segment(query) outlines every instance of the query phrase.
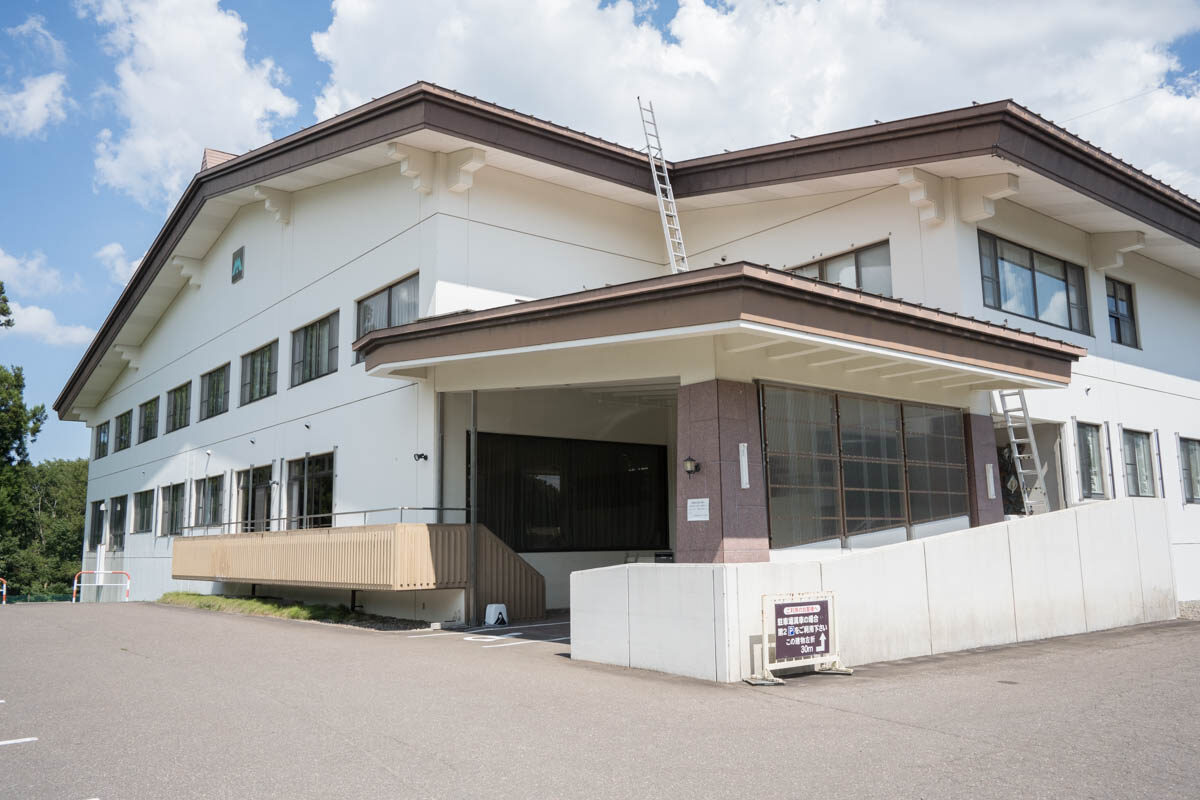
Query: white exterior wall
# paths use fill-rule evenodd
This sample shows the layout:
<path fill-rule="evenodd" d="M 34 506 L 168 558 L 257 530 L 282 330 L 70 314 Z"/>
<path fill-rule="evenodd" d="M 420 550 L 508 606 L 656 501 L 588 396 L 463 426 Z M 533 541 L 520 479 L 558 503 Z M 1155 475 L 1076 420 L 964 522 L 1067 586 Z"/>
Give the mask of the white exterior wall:
<path fill-rule="evenodd" d="M 291 224 L 281 225 L 257 203 L 242 207 L 205 256 L 200 288 L 184 287 L 141 346 L 140 368 L 123 371 L 89 421 L 89 427 L 110 421 L 110 454 L 89 464 L 87 531 L 91 524 L 91 502 L 128 494 L 127 531 L 132 527 L 134 493 L 183 481 L 187 486 L 186 525 L 194 522 L 194 480 L 225 474 L 225 519 L 236 518 L 233 472 L 252 466 L 275 466 L 271 516 L 278 516 L 287 476 L 280 474 L 279 461 L 336 450 L 334 513 L 381 508 L 438 505 L 436 389 L 426 383 L 372 378 L 353 359 L 356 300 L 419 270 L 422 313 L 443 313 L 510 302 L 517 298 L 551 295 L 663 273 L 655 213 L 488 167 L 475 173 L 473 189 L 454 194 L 439 180 L 430 196 L 418 194 L 396 167 L 387 167 L 294 193 Z M 155 533 L 126 534 L 124 552 L 108 553 L 103 567 L 133 572 L 133 599 L 155 599 L 167 590 L 220 591 L 217 584 L 173 581 L 170 577 L 171 539 L 157 536 L 161 512 L 156 490 Z M 340 310 L 338 372 L 289 389 L 291 331 Z M 240 356 L 279 339 L 277 394 L 240 408 Z M 203 421 L 198 419 L 201 375 L 230 361 L 230 411 Z M 165 434 L 166 392 L 191 379 L 191 424 Z M 138 404 L 159 396 L 159 437 L 137 444 Z M 133 446 L 114 453 L 116 416 L 133 408 Z M 236 284 L 230 282 L 231 253 L 245 247 L 245 277 Z M 405 521 L 434 521 L 434 513 L 408 512 Z M 362 517 L 344 514 L 335 524 L 361 524 Z M 368 522 L 395 521 L 397 515 L 374 514 Z M 95 553 L 84 552 L 84 568 L 95 567 Z M 413 461 L 417 452 L 429 454 L 429 461 Z"/>
<path fill-rule="evenodd" d="M 893 296 L 1010 326 L 1085 347 L 1089 354 L 1075 366 L 1069 388 L 1026 392 L 1032 417 L 1061 426 L 1061 475 L 1053 447 L 1041 447 L 1054 507 L 1080 504 L 1078 457 L 1072 419 L 1110 427 L 1115 498 L 1125 497 L 1118 426 L 1157 433 L 1163 471 L 1155 483 L 1172 521 L 1172 549 L 1181 600 L 1200 599 L 1200 504 L 1184 504 L 1176 435 L 1200 440 L 1200 359 L 1195 356 L 1195 342 L 1200 341 L 1200 279 L 1134 253 L 1125 254 L 1125 266 L 1106 274 L 1133 285 L 1140 349 L 1110 342 L 1104 272 L 1091 268 L 1087 233 L 1020 205 L 1021 195 L 995 202 L 996 215 L 977 223 L 963 222 L 957 217 L 955 180 L 945 178 L 945 221 L 922 224 L 905 188 L 890 186 L 684 212 L 682 218 L 691 263 L 698 268 L 722 260 L 747 260 L 779 268 L 803 264 L 887 239 L 891 249 Z M 1085 335 L 983 306 L 977 231 L 983 230 L 1086 268 L 1092 335 Z M 906 399 L 904 388 L 883 385 L 864 376 L 840 376 L 836 367 L 813 375 L 810 385 Z M 942 396 L 913 398 L 987 412 L 988 397 L 962 389 L 946 391 L 927 385 L 927 391 Z M 1039 427 L 1039 444 L 1048 445 L 1054 438 L 1049 427 Z M 792 554 L 790 558 L 818 558 L 819 554 Z M 1061 482 L 1067 497 L 1058 497 Z"/>
<path fill-rule="evenodd" d="M 634 564 L 572 574 L 572 658 L 659 671 L 721 682 L 738 682 L 756 673 L 763 632 L 761 604 L 765 594 L 832 590 L 840 660 L 850 666 L 1086 632 L 1176 618 L 1177 610 L 1172 574 L 1169 523 L 1162 498 L 1112 501 L 807 562 L 693 565 Z"/>

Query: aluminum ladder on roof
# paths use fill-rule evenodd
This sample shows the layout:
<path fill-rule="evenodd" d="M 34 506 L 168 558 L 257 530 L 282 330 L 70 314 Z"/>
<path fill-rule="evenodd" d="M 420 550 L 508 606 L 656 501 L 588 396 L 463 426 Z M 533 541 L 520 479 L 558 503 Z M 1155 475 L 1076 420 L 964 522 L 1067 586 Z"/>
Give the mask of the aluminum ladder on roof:
<path fill-rule="evenodd" d="M 652 101 L 643 106 L 639 95 L 638 102 L 646 143 L 646 149 L 651 168 L 653 181 L 668 251 L 672 273 L 679 273 L 689 269 L 673 191 L 670 183 L 657 126 Z"/>
<path fill-rule="evenodd" d="M 1049 504 L 1044 482 L 1044 470 L 1038 452 L 1032 424 L 1029 417 L 1023 390 L 1001 390 L 997 392 L 1009 439 L 1012 456 L 1024 507 L 1025 514 L 1030 515 L 1049 511 Z M 1018 429 L 1023 432 L 1025 436 L 1017 436 Z"/>

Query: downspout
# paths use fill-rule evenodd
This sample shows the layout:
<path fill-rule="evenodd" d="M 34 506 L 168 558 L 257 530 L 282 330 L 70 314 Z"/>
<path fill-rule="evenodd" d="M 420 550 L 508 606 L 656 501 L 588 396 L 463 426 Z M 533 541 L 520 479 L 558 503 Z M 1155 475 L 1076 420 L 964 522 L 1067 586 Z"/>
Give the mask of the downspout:
<path fill-rule="evenodd" d="M 468 575 L 467 600 L 467 610 L 468 624 L 474 626 L 478 624 L 477 605 L 477 486 L 478 482 L 477 431 L 478 391 L 472 389 L 470 408 L 470 460 L 469 464 L 470 484 L 469 511 L 470 517 L 467 571 Z"/>

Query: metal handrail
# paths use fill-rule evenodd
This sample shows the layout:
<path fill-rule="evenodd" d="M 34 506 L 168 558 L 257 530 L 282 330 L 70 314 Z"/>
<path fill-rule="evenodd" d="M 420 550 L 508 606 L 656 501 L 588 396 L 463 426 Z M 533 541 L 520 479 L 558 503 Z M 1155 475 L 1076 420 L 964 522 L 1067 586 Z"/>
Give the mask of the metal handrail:
<path fill-rule="evenodd" d="M 339 527 L 337 517 L 361 515 L 363 525 L 367 525 L 367 515 L 390 512 L 399 512 L 399 522 L 403 523 L 405 511 L 453 511 L 470 512 L 468 507 L 427 507 L 397 506 L 362 510 L 276 517 L 254 520 L 231 521 L 208 525 L 198 525 L 182 526 L 179 535 L 187 536 L 220 535 L 228 533 L 257 533 Z M 330 524 L 315 525 L 309 524 L 314 520 L 329 520 Z"/>

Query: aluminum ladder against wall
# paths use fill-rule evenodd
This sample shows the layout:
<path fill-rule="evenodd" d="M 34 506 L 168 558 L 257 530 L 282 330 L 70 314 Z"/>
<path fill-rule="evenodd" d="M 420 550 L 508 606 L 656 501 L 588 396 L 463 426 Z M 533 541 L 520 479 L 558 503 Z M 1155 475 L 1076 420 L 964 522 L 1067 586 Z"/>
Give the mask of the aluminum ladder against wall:
<path fill-rule="evenodd" d="M 675 199 L 668 175 L 652 102 L 642 105 L 639 95 L 638 102 L 646 143 L 646 148 L 651 168 L 653 181 L 668 251 L 672 273 L 688 271 L 688 264 Z"/>
<path fill-rule="evenodd" d="M 1044 482 L 1044 470 L 1038 453 L 1036 441 L 1023 390 L 1001 390 L 997 392 L 1008 435 L 1015 470 L 1024 507 L 1025 514 L 1030 515 L 1049 511 L 1049 504 Z M 1019 429 L 1024 436 L 1017 435 Z"/>

